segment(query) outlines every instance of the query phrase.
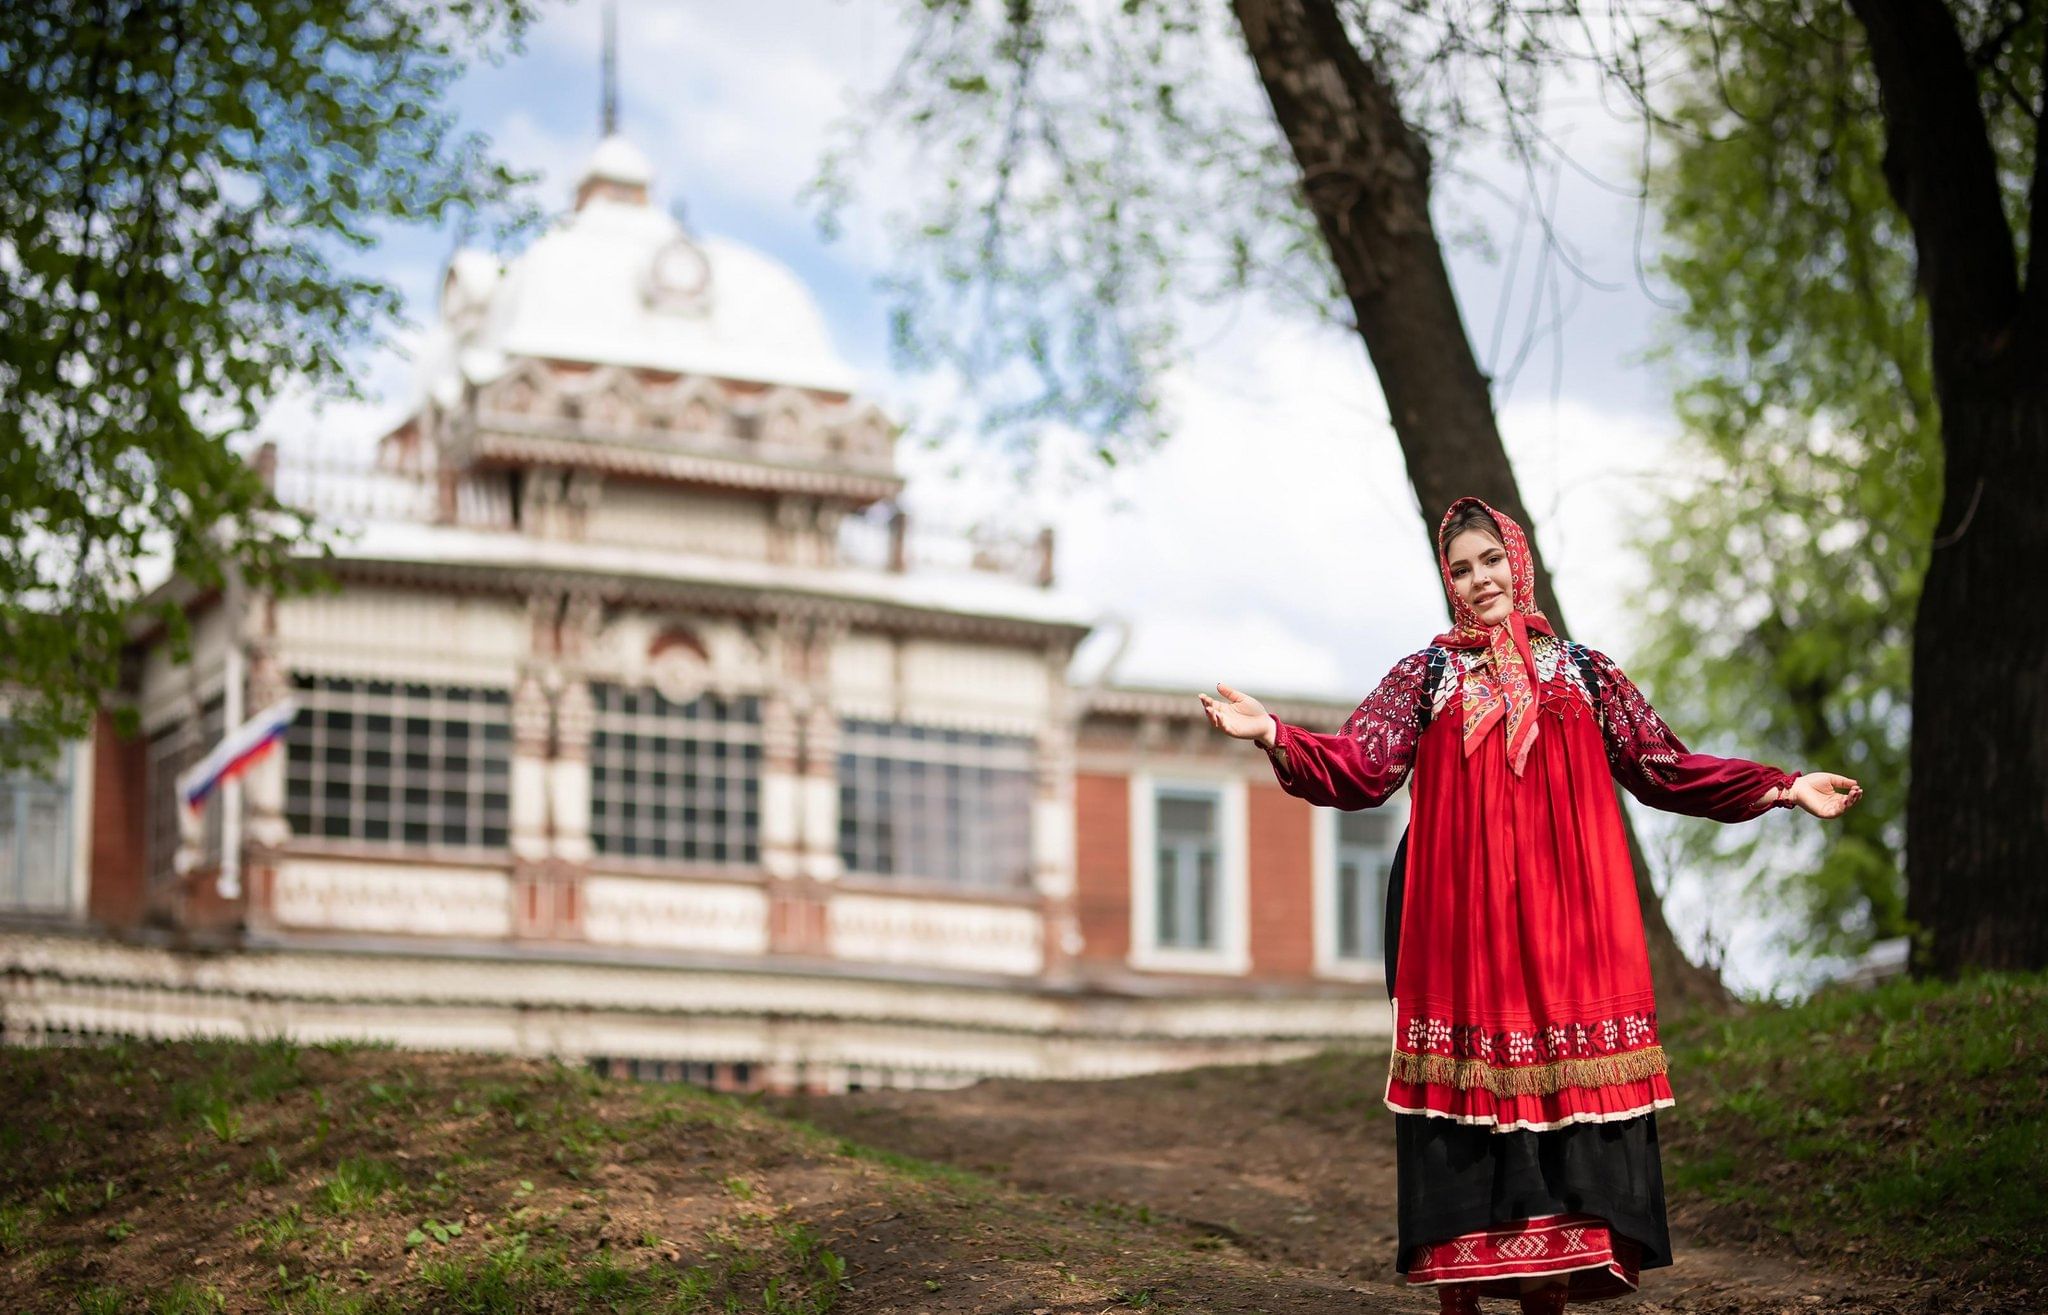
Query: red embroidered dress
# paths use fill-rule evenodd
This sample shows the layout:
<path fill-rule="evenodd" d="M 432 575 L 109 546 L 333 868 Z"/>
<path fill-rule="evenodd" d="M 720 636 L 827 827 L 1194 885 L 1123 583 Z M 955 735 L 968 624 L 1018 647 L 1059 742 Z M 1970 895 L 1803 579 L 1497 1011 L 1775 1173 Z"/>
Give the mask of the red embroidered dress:
<path fill-rule="evenodd" d="M 1352 810 L 1379 805 L 1410 779 L 1411 811 L 1393 995 L 1394 1035 L 1386 1102 L 1391 1109 L 1509 1132 L 1629 1119 L 1672 1104 L 1634 876 L 1614 780 L 1652 807 L 1733 823 L 1770 810 L 1769 793 L 1795 779 L 1774 766 L 1689 752 L 1609 657 L 1555 637 L 1535 607 L 1526 543 L 1512 520 L 1494 513 L 1504 532 L 1516 597 L 1512 623 L 1482 627 L 1445 578 L 1458 626 L 1430 647 L 1401 660 L 1334 736 L 1280 724 L 1271 756 L 1282 788 L 1315 804 Z"/>

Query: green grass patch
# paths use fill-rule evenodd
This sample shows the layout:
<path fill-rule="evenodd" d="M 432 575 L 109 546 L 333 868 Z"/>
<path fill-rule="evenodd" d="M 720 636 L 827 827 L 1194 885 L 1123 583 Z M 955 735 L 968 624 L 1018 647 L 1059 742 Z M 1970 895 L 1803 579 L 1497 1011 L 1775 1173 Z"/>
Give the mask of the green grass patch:
<path fill-rule="evenodd" d="M 1763 1009 L 1741 1017 L 1681 1020 L 1666 1030 L 1680 1104 L 1665 1116 L 1670 1196 L 1696 1195 L 1730 1209 L 1734 1217 L 1784 1233 L 1803 1252 L 1853 1250 L 1906 1270 L 1968 1272 L 1987 1264 L 2048 1269 L 2048 1199 L 2034 1187 L 2048 1177 L 2048 975 L 1985 975 L 1953 983 L 1894 982 L 1876 991 L 1827 995 L 1796 1007 Z"/>
<path fill-rule="evenodd" d="M 278 1294 L 272 1304 L 285 1315 L 381 1315 L 401 1309 L 383 1298 L 349 1290 L 318 1277 L 309 1277 L 290 1285 L 291 1291 Z"/>
<path fill-rule="evenodd" d="M 814 1148 L 831 1154 L 875 1164 L 914 1182 L 942 1187 L 965 1198 L 983 1199 L 998 1189 L 996 1183 L 985 1174 L 969 1169 L 869 1145 L 824 1129 L 810 1121 L 793 1115 L 776 1116 L 778 1122 L 802 1134 Z"/>
<path fill-rule="evenodd" d="M 0 1253 L 13 1254 L 22 1251 L 33 1234 L 40 1217 L 35 1206 L 23 1204 L 0 1204 Z"/>
<path fill-rule="evenodd" d="M 387 1162 L 364 1156 L 352 1156 L 342 1160 L 333 1175 L 319 1186 L 317 1198 L 324 1209 L 333 1214 L 344 1215 L 360 1212 L 375 1204 L 380 1198 L 403 1185 L 398 1170 Z"/>
<path fill-rule="evenodd" d="M 112 1287 L 94 1287 L 78 1294 L 78 1309 L 81 1315 L 121 1315 L 130 1307 L 127 1293 L 121 1289 Z"/>
<path fill-rule="evenodd" d="M 221 1315 L 225 1308 L 224 1298 L 217 1290 L 182 1278 L 172 1283 L 167 1289 L 151 1298 L 147 1307 L 149 1315 Z"/>

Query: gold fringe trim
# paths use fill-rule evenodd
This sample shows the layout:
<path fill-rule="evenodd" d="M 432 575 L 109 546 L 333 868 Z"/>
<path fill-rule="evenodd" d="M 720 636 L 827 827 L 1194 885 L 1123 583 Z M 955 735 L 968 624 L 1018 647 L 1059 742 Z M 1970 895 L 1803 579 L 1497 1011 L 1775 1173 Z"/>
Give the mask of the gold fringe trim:
<path fill-rule="evenodd" d="M 1454 1087 L 1462 1090 L 1483 1089 L 1497 1096 L 1551 1095 L 1569 1087 L 1597 1087 L 1639 1081 L 1668 1072 L 1668 1062 L 1660 1045 L 1611 1056 L 1566 1059 L 1545 1064 L 1499 1068 L 1479 1060 L 1393 1051 L 1391 1070 L 1394 1079 L 1405 1083 Z"/>

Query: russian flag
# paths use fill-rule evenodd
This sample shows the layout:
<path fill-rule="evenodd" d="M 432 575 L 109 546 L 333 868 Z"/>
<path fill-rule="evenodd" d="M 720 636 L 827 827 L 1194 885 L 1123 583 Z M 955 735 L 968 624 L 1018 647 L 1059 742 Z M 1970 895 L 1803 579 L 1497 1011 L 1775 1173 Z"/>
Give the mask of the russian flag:
<path fill-rule="evenodd" d="M 197 814 L 218 787 L 241 774 L 275 747 L 282 739 L 297 713 L 296 701 L 285 697 L 231 732 L 204 758 L 178 776 L 176 786 L 179 802 L 191 813 Z"/>

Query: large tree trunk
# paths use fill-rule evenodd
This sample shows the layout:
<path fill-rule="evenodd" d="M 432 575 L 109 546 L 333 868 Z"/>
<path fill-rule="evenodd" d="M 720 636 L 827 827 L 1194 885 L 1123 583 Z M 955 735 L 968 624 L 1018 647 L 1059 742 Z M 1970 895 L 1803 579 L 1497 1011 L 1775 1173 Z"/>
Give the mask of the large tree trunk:
<path fill-rule="evenodd" d="M 1947 8 L 1938 0 L 1850 0 L 1867 33 L 1883 101 L 1887 184 L 1914 229 L 1920 287 L 1928 306 L 1945 460 L 1943 510 L 1915 622 L 1911 778 L 1907 800 L 1908 915 L 1925 933 L 1915 965 L 1946 976 L 1967 967 L 2048 968 L 2048 323 L 2048 162 L 2036 137 L 2024 290 L 1974 69 Z"/>
<path fill-rule="evenodd" d="M 2028 380 L 1943 392 L 1943 433 L 1947 455 L 1941 535 L 1932 554 L 1915 623 L 1912 738 L 1907 813 L 1908 915 L 1926 934 L 1919 967 L 1948 977 L 1967 967 L 2025 970 L 2048 967 L 2048 596 L 2048 505 L 2048 362 L 2036 351 Z"/>
<path fill-rule="evenodd" d="M 1233 8 L 1279 124 L 1302 170 L 1305 197 L 1323 232 L 1384 394 L 1435 557 L 1436 516 L 1460 495 L 1477 495 L 1528 527 L 1538 603 L 1563 634 L 1564 620 L 1496 424 L 1488 383 L 1473 354 L 1429 211 L 1431 177 L 1428 149 L 1402 118 L 1393 91 L 1352 42 L 1331 0 L 1233 0 Z M 1668 1000 L 1721 1001 L 1726 993 L 1713 973 L 1689 962 L 1674 940 L 1649 877 L 1649 868 L 1631 825 L 1628 836 L 1654 972 Z"/>

